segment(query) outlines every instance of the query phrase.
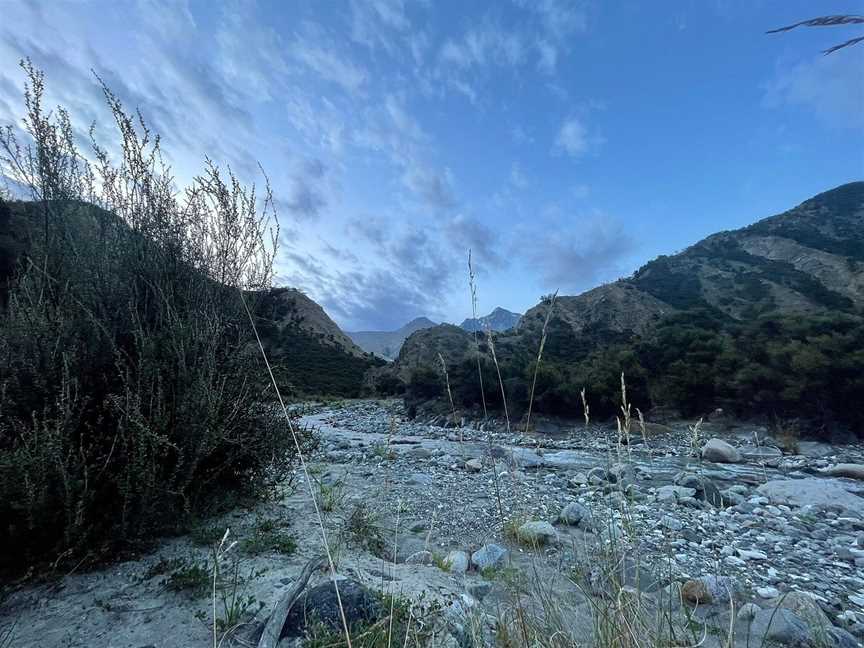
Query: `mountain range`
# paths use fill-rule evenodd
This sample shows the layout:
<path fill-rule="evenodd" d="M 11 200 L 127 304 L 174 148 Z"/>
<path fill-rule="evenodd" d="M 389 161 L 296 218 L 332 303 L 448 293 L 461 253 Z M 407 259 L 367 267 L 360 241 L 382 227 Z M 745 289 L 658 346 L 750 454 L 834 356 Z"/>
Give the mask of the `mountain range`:
<path fill-rule="evenodd" d="M 416 331 L 436 326 L 435 322 L 425 317 L 419 317 L 412 320 L 403 326 L 393 331 L 366 331 L 348 332 L 347 334 L 356 345 L 362 349 L 377 356 L 392 360 L 396 358 L 405 339 Z"/>
<path fill-rule="evenodd" d="M 514 401 L 527 400 L 526 375 L 530 377 L 548 310 L 552 308 L 539 380 L 540 409 L 571 411 L 579 406 L 578 392 L 584 384 L 613 394 L 620 392 L 615 375 L 628 366 L 650 404 L 659 406 L 668 401 L 718 404 L 733 397 L 780 413 L 792 402 L 818 398 L 799 386 L 809 382 L 814 390 L 852 356 L 863 365 L 852 342 L 860 332 L 864 305 L 864 182 L 854 182 L 817 195 L 788 211 L 737 230 L 716 233 L 674 255 L 657 257 L 630 276 L 574 296 L 560 296 L 552 303 L 547 300 L 526 311 L 517 329 L 496 335 L 495 348 Z M 414 333 L 408 338 L 390 371 L 409 387 L 428 388 L 440 352 L 452 369 L 450 382 L 463 366 L 464 379 L 476 381 L 473 338 L 458 327 L 442 325 Z M 834 397 L 828 391 L 810 404 L 816 411 Z M 467 394 L 465 404 L 478 401 L 479 394 Z M 755 342 L 752 354 L 742 351 L 749 342 Z M 806 374 L 812 364 L 819 376 Z M 677 376 L 677 384 L 667 384 L 670 376 Z M 482 343 L 480 351 L 485 358 L 488 351 Z M 839 348 L 850 349 L 841 359 Z M 493 372 L 486 382 L 497 383 Z M 783 395 L 774 392 L 785 384 Z M 663 379 L 653 373 L 665 371 Z"/>
<path fill-rule="evenodd" d="M 359 347 L 363 350 L 389 360 L 396 360 L 405 340 L 416 331 L 428 329 L 438 325 L 427 317 L 418 317 L 398 329 L 391 331 L 368 331 L 348 332 L 347 336 Z M 508 330 L 516 326 L 521 318 L 520 314 L 509 311 L 498 306 L 488 315 L 478 318 L 468 318 L 463 321 L 459 328 L 469 332 L 491 330 L 501 332 Z"/>

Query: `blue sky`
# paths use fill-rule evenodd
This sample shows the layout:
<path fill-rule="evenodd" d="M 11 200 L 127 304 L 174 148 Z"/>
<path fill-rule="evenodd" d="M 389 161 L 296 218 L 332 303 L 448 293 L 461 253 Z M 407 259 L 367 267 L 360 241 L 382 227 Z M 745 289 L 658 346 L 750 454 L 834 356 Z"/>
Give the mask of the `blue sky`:
<path fill-rule="evenodd" d="M 394 328 L 419 315 L 456 322 L 470 314 L 465 252 L 472 247 L 478 274 L 480 311 L 499 306 L 523 312 L 547 292 L 577 293 L 629 273 L 658 254 L 675 252 L 715 231 L 735 228 L 786 209 L 823 190 L 864 176 L 864 45 L 821 56 L 821 50 L 863 32 L 852 28 L 804 28 L 774 36 L 764 31 L 823 13 L 862 13 L 863 3 L 835 0 L 829 7 L 803 1 L 701 0 L 662 3 L 558 0 L 467 2 L 381 0 L 285 2 L 3 2 L 0 27 L 0 124 L 20 120 L 23 76 L 15 63 L 25 55 L 46 71 L 50 101 L 68 106 L 83 132 L 94 119 L 110 135 L 93 69 L 160 133 L 181 184 L 198 171 L 205 154 L 235 169 L 245 181 L 255 181 L 258 161 L 267 171 L 277 196 L 282 230 L 278 282 L 304 289 L 345 329 Z"/>

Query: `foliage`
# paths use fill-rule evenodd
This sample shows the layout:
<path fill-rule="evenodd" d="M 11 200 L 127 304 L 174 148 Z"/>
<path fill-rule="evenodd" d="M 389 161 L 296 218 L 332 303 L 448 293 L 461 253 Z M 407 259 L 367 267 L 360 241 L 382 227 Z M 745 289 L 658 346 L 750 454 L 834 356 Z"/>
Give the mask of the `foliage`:
<path fill-rule="evenodd" d="M 261 197 L 210 163 L 182 194 L 178 194 L 169 169 L 162 161 L 159 144 L 142 121 L 130 117 L 107 87 L 104 95 L 116 121 L 120 144 L 117 162 L 94 138 L 88 159 L 78 151 L 68 114 L 61 108 L 49 113 L 43 108 L 43 74 L 24 61 L 29 78 L 24 137 L 8 126 L 0 138 L 3 172 L 33 189 L 34 202 L 10 204 L 13 217 L 25 225 L 26 251 L 16 263 L 0 320 L 0 518 L 0 544 L 8 548 L 0 558 L 0 567 L 20 568 L 35 560 L 97 556 L 121 543 L 139 542 L 199 512 L 211 500 L 241 488 L 263 493 L 292 462 L 291 438 L 254 382 L 260 371 L 240 290 L 249 297 L 269 287 L 276 238 L 269 238 L 272 210 L 269 190 Z"/>

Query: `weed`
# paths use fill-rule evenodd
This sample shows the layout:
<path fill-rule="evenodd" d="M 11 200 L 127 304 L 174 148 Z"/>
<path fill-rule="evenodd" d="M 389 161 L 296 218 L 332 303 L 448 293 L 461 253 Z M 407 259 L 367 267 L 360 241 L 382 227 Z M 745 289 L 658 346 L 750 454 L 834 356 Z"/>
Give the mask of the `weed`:
<path fill-rule="evenodd" d="M 285 529 L 286 524 L 279 520 L 271 518 L 264 518 L 258 520 L 253 528 L 250 536 L 241 541 L 240 547 L 244 552 L 255 555 L 267 552 L 273 552 L 291 556 L 296 550 L 296 541 L 293 535 Z"/>

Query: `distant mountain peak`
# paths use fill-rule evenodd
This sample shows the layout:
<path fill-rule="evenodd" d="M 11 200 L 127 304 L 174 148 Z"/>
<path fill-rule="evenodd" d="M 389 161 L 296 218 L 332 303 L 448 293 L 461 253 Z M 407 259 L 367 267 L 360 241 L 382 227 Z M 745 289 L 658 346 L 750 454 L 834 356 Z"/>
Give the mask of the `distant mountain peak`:
<path fill-rule="evenodd" d="M 464 320 L 459 327 L 470 332 L 490 329 L 498 332 L 502 332 L 514 328 L 518 324 L 521 318 L 521 314 L 510 311 L 499 306 L 487 315 L 477 318 L 469 318 Z"/>
<path fill-rule="evenodd" d="M 436 326 L 435 322 L 424 316 L 420 316 L 413 319 L 398 329 L 391 331 L 368 331 L 348 332 L 347 334 L 355 344 L 365 351 L 373 353 L 377 356 L 393 360 L 397 357 L 405 339 L 416 331 Z"/>

